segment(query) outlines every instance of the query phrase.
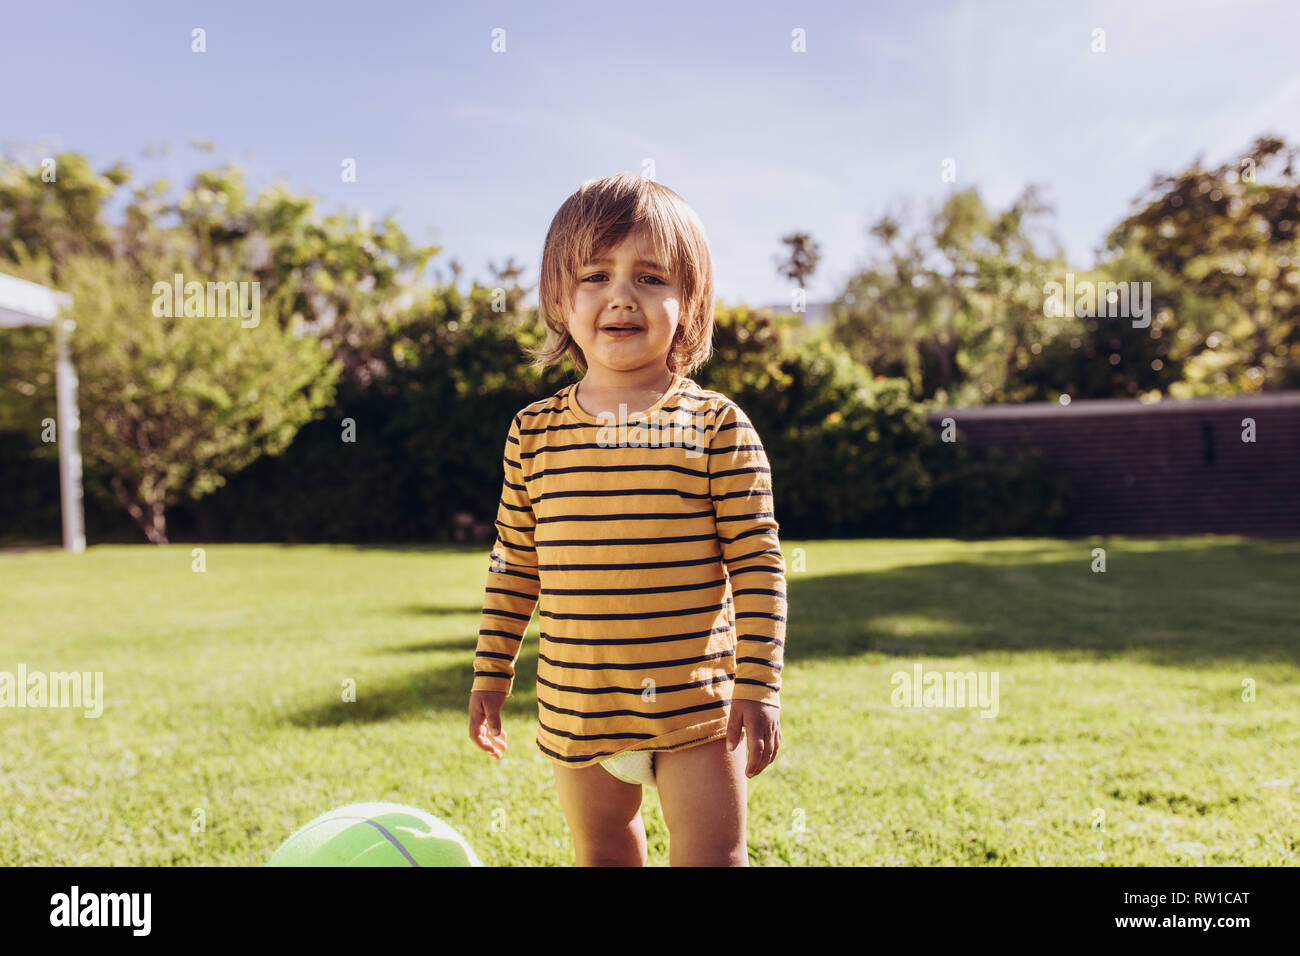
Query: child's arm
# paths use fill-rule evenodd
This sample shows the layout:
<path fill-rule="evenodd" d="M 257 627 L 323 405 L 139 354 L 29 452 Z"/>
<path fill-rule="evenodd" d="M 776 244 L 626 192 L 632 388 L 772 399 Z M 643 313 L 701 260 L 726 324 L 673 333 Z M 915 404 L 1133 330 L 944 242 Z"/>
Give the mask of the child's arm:
<path fill-rule="evenodd" d="M 787 608 L 784 558 L 779 548 L 778 525 L 774 515 L 770 466 L 759 436 L 741 409 L 730 401 L 717 413 L 708 456 L 710 489 L 724 562 L 731 581 L 737 632 L 736 671 L 733 699 L 750 700 L 779 707 Z"/>
<path fill-rule="evenodd" d="M 512 689 L 515 663 L 526 631 L 537 602 L 540 586 L 534 537 L 536 521 L 525 483 L 520 456 L 520 417 L 516 415 L 509 430 L 503 454 L 504 478 L 496 522 L 497 534 L 488 575 L 474 666 L 474 679 L 471 692 L 486 691 L 508 695 Z"/>

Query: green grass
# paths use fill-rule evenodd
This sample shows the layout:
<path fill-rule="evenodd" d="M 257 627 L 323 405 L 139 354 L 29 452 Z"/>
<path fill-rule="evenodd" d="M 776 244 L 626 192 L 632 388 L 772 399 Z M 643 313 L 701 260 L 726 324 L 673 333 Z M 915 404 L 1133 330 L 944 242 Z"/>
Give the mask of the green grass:
<path fill-rule="evenodd" d="M 785 542 L 791 605 L 780 756 L 750 784 L 749 848 L 755 865 L 1296 865 L 1300 843 L 1300 543 L 1199 539 Z M 380 800 L 417 805 L 453 823 L 489 865 L 568 865 L 573 854 L 547 762 L 534 746 L 536 622 L 530 630 L 504 717 L 512 749 L 497 763 L 468 741 L 466 705 L 488 553 L 486 548 L 421 549 L 267 545 L 206 547 L 206 573 L 192 571 L 191 545 L 92 548 L 80 557 L 51 551 L 0 555 L 0 671 L 103 671 L 105 706 L 98 720 L 69 709 L 0 709 L 0 865 L 257 865 L 308 818 L 351 801 Z M 891 675 L 921 662 L 926 670 L 998 672 L 999 714 L 990 720 L 972 709 L 899 709 L 891 705 Z M 647 789 L 643 805 L 652 866 L 667 863 L 667 835 L 656 795 Z M 1107 573 L 1090 570 L 1097 545 L 1106 547 Z M 342 702 L 343 680 L 356 680 L 357 702 Z M 1246 680 L 1255 682 L 1255 702 L 1241 699 Z"/>

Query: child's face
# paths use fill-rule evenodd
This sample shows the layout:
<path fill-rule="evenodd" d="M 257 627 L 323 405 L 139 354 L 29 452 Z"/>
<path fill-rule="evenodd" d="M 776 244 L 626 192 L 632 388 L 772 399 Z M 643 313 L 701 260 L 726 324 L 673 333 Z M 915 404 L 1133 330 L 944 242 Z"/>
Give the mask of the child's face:
<path fill-rule="evenodd" d="M 568 330 L 586 357 L 588 369 L 602 376 L 610 373 L 639 371 L 648 367 L 665 368 L 679 320 L 680 292 L 676 277 L 668 275 L 666 262 L 657 257 L 642 230 L 635 230 L 597 261 L 580 263 Z M 635 331 L 619 332 L 610 330 L 614 326 L 627 326 Z"/>

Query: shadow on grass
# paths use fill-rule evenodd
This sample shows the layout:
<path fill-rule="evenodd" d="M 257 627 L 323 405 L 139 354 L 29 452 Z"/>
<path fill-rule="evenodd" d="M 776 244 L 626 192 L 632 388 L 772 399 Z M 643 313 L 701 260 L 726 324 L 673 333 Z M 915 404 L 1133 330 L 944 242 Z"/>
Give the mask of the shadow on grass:
<path fill-rule="evenodd" d="M 398 654 L 438 652 L 452 650 L 466 650 L 473 651 L 477 649 L 478 640 L 477 635 L 472 634 L 468 636 L 452 639 L 444 639 L 416 644 L 411 644 L 377 649 L 372 653 L 385 654 Z"/>
<path fill-rule="evenodd" d="M 788 574 L 790 630 L 786 656 L 790 661 L 875 654 L 898 656 L 952 656 L 991 652 L 1046 651 L 1104 659 L 1120 655 L 1169 666 L 1215 666 L 1229 659 L 1294 663 L 1300 658 L 1300 645 L 1293 628 L 1295 595 L 1300 592 L 1300 542 L 1203 542 L 1156 552 L 1133 550 L 1124 541 L 1106 541 L 1106 572 L 1092 571 L 1094 540 L 1062 543 L 1061 548 L 981 553 L 975 561 L 895 567 L 873 572 L 814 576 L 811 572 Z"/>
<path fill-rule="evenodd" d="M 1210 667 L 1241 660 L 1294 664 L 1300 657 L 1300 640 L 1294 632 L 1295 595 L 1300 592 L 1300 542 L 1210 541 L 1153 552 L 1130 549 L 1124 541 L 1105 540 L 1107 571 L 1091 571 L 1097 538 L 1038 549 L 989 549 L 967 562 L 926 563 L 865 572 L 815 575 L 816 543 L 810 545 L 812 571 L 788 573 L 789 611 L 786 658 L 790 663 L 867 655 L 943 657 L 985 653 L 1048 652 L 1100 660 L 1119 657 L 1163 666 Z M 302 727 L 400 718 L 427 711 L 467 711 L 476 636 L 386 649 L 379 653 L 463 651 L 463 661 L 413 673 L 407 679 L 376 688 L 360 688 L 355 704 L 337 702 L 298 713 L 289 720 Z M 531 633 L 524 642 L 506 712 L 530 717 L 536 709 L 537 636 Z M 409 613 L 430 613 L 416 606 Z"/>
<path fill-rule="evenodd" d="M 490 564 L 493 542 L 483 543 L 448 542 L 401 542 L 379 543 L 335 542 L 266 542 L 258 543 L 258 547 L 300 550 L 305 547 L 318 548 L 327 548 L 342 551 L 353 551 L 368 552 L 373 551 L 414 553 L 441 553 L 465 555 L 477 554 L 482 556 L 485 570 Z M 223 544 L 244 545 L 252 542 L 222 542 Z"/>
<path fill-rule="evenodd" d="M 476 618 L 480 616 L 483 610 L 481 605 L 460 607 L 412 604 L 404 607 L 396 607 L 384 610 L 384 614 L 407 615 L 442 616 L 457 615 L 469 615 Z"/>
<path fill-rule="evenodd" d="M 376 686 L 358 686 L 355 703 L 346 703 L 336 698 L 328 704 L 299 711 L 289 716 L 288 723 L 300 727 L 335 726 L 352 723 L 367 723 L 459 711 L 465 715 L 468 731 L 468 706 L 473 677 L 473 655 L 477 645 L 477 637 L 464 640 L 386 649 L 386 653 L 423 650 L 464 650 L 464 662 L 412 672 L 403 679 Z M 532 634 L 526 637 L 516 663 L 513 689 L 503 708 L 503 713 L 513 718 L 536 716 L 536 685 L 538 637 Z"/>

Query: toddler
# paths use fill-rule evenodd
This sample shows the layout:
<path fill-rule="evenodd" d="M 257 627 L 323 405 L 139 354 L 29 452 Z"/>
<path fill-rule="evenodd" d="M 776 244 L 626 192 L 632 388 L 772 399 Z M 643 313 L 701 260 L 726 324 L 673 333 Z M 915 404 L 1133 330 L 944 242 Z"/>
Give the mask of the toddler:
<path fill-rule="evenodd" d="M 580 381 L 522 409 L 511 422 L 504 448 L 504 476 L 470 695 L 470 738 L 498 760 L 507 746 L 499 712 L 513 685 L 515 662 L 535 607 L 539 614 L 537 746 L 553 765 L 559 800 L 573 837 L 577 865 L 645 865 L 646 841 L 640 811 L 643 784 L 657 789 L 670 839 L 670 865 L 746 866 L 746 782 L 772 762 L 780 746 L 779 701 L 786 621 L 785 566 L 774 515 L 770 469 L 760 438 L 738 405 L 686 377 L 711 355 L 714 309 L 711 258 L 700 220 L 676 192 L 640 176 L 625 174 L 587 182 L 559 208 L 543 249 L 540 298 L 549 337 L 534 359 L 542 368 L 568 357 L 583 375 Z"/>

